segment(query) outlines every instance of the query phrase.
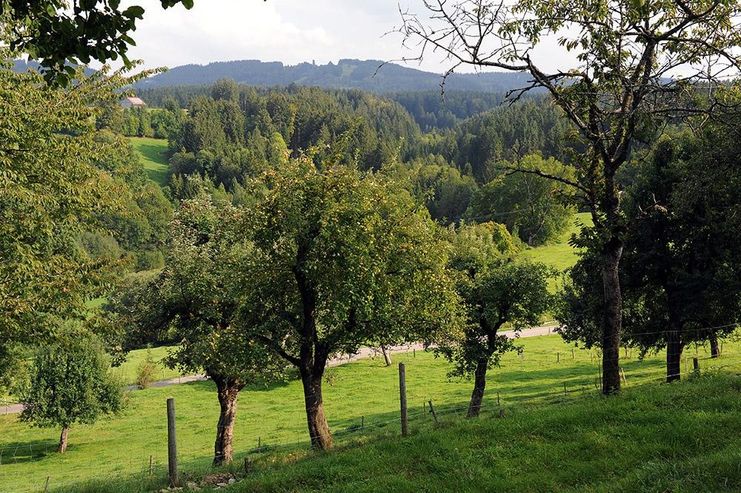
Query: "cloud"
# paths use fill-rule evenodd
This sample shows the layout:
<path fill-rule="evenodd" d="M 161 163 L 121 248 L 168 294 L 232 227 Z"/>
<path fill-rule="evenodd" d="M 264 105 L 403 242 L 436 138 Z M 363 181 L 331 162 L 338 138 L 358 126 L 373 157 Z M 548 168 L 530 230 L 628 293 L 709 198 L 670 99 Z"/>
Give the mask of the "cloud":
<path fill-rule="evenodd" d="M 130 57 L 144 60 L 147 67 L 180 65 L 190 63 L 204 63 L 223 60 L 245 59 L 276 60 L 292 64 L 313 60 L 324 63 L 342 58 L 389 58 L 401 44 L 381 37 L 392 27 L 396 11 L 393 2 L 385 0 L 370 2 L 351 2 L 335 0 L 308 1 L 304 0 L 196 0 L 193 9 L 187 10 L 180 5 L 163 11 L 158 0 L 133 0 L 129 2 L 141 5 L 147 10 L 134 36 L 138 46 L 130 48 Z"/>
<path fill-rule="evenodd" d="M 417 54 L 403 49 L 399 35 L 383 36 L 400 23 L 399 4 L 415 12 L 423 13 L 422 0 L 266 0 L 196 0 L 193 9 L 187 10 L 180 5 L 165 10 L 161 8 L 160 0 L 128 0 L 129 4 L 141 5 L 147 10 L 134 35 L 137 45 L 129 50 L 130 58 L 143 60 L 146 68 L 245 59 L 258 59 L 264 61 L 281 61 L 288 64 L 315 61 L 319 63 L 335 62 L 343 58 L 395 60 Z M 421 65 L 411 65 L 429 71 L 444 72 L 450 64 L 430 53 Z M 554 61 L 553 55 L 547 50 L 545 60 Z"/>

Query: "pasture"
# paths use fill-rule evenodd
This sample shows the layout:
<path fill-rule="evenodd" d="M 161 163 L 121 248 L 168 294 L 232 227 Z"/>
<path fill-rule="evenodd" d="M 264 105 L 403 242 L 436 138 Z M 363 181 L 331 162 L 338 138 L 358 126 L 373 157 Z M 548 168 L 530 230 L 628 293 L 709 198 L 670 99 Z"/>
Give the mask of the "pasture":
<path fill-rule="evenodd" d="M 561 272 L 573 266 L 578 259 L 577 251 L 568 243 L 573 234 L 577 234 L 583 226 L 591 227 L 592 223 L 591 217 L 589 213 L 578 213 L 574 215 L 574 219 L 570 226 L 561 235 L 557 241 L 541 246 L 533 248 L 528 248 L 523 251 L 523 255 L 531 260 L 541 262 L 546 264 Z M 552 285 L 555 289 L 555 280 Z"/>
<path fill-rule="evenodd" d="M 168 147 L 168 140 L 140 137 L 130 137 L 129 139 L 134 148 L 140 156 L 140 160 L 149 178 L 160 186 L 165 186 L 167 181 L 168 164 L 165 154 Z"/>
<path fill-rule="evenodd" d="M 166 463 L 166 435 L 165 402 L 168 396 L 176 399 L 180 464 L 185 476 L 209 470 L 218 408 L 214 387 L 210 381 L 130 392 L 124 413 L 91 426 L 74 426 L 70 433 L 70 449 L 63 456 L 54 452 L 59 430 L 31 428 L 13 416 L 2 416 L 0 483 L 3 492 L 39 491 L 48 477 L 51 491 L 64 486 L 69 491 L 80 491 L 83 483 L 94 480 L 92 492 L 106 485 L 122 485 L 118 491 L 130 491 L 134 484 L 164 484 Z M 497 398 L 509 414 L 531 413 L 528 409 L 548 404 L 539 415 L 541 420 L 550 413 L 560 413 L 563 406 L 586 400 L 584 406 L 603 406 L 603 414 L 610 408 L 603 405 L 594 384 L 599 374 L 597 353 L 567 345 L 556 335 L 521 339 L 522 354 L 510 353 L 503 358 L 501 367 L 490 370 L 481 421 L 498 428 L 491 433 L 523 434 L 522 423 L 507 431 L 499 431 L 506 421 L 494 426 L 491 417 L 498 414 Z M 396 366 L 385 367 L 380 357 L 329 369 L 325 381 L 326 411 L 339 448 L 398 435 L 398 379 Z M 261 468 L 309 455 L 300 381 L 294 380 L 267 388 L 249 388 L 241 393 L 235 436 L 235 453 L 238 464 L 247 455 Z M 420 433 L 434 425 L 425 403 L 431 400 L 442 423 L 461 422 L 471 390 L 471 381 L 447 378 L 451 365 L 427 352 L 394 355 L 394 362 L 406 362 L 411 429 L 423 443 L 436 443 L 438 435 Z M 641 395 L 648 396 L 662 388 L 665 356 L 661 353 L 642 359 L 628 349 L 623 364 L 628 392 L 640 387 L 646 389 Z M 710 361 L 704 347 L 687 348 L 684 375 L 690 376 L 691 358 L 697 353 L 703 373 L 741 373 L 741 341 L 726 340 L 722 358 Z M 266 491 L 281 491 L 281 481 L 296 472 L 279 472 L 274 486 Z M 590 437 L 584 447 L 599 444 L 605 437 L 599 434 Z M 501 453 L 500 446 L 493 443 L 487 454 Z M 368 450 L 353 452 L 363 458 L 379 444 Z M 150 455 L 153 462 L 153 477 L 149 476 Z M 393 446 L 407 448 L 403 443 Z"/>

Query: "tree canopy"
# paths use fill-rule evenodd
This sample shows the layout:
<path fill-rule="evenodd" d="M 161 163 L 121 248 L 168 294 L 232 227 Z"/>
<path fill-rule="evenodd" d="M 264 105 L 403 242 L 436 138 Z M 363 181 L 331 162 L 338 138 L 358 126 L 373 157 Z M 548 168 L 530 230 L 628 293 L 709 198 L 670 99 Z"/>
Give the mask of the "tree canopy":
<path fill-rule="evenodd" d="M 58 320 L 84 317 L 85 301 L 95 296 L 111 277 L 111 257 L 93 257 L 86 254 L 77 241 L 84 232 L 104 230 L 100 217 L 121 209 L 121 186 L 96 165 L 100 156 L 110 149 L 111 143 L 97 140 L 93 123 L 99 104 L 116 98 L 112 89 L 123 82 L 119 76 L 108 78 L 102 74 L 89 78 L 80 77 L 73 90 L 51 89 L 45 87 L 37 73 L 16 74 L 8 70 L 0 70 L 0 113 L 3 123 L 0 129 L 0 258 L 0 342 L 3 347 L 16 343 L 41 343 L 56 330 Z"/>
<path fill-rule="evenodd" d="M 32 367 L 30 381 L 15 391 L 24 406 L 20 419 L 41 427 L 62 427 L 58 451 L 62 453 L 66 452 L 69 429 L 75 423 L 90 424 L 95 422 L 100 415 L 115 413 L 120 410 L 123 403 L 121 386 L 110 374 L 110 364 L 99 341 L 85 333 L 73 330 L 68 330 L 51 343 L 40 345 L 36 349 Z"/>
<path fill-rule="evenodd" d="M 383 177 L 329 164 L 319 168 L 306 158 L 265 173 L 264 180 L 265 191 L 245 220 L 245 232 L 254 244 L 252 260 L 246 267 L 250 287 L 245 290 L 245 325 L 272 350 L 299 369 L 303 384 L 309 431 L 313 447 L 324 449 L 331 447 L 332 440 L 323 410 L 322 379 L 330 355 L 353 353 L 362 345 L 429 338 L 436 330 L 453 330 L 460 326 L 458 299 L 446 271 L 447 251 L 438 230 L 425 209 L 418 207 L 408 192 Z"/>
<path fill-rule="evenodd" d="M 741 7 L 736 0 L 649 1 L 605 0 L 596 3 L 590 0 L 530 0 L 483 2 L 479 0 L 424 0 L 425 15 L 403 10 L 401 31 L 405 42 L 417 44 L 420 59 L 433 51 L 442 53 L 450 62 L 449 74 L 464 64 L 527 74 L 531 80 L 520 89 L 509 93 L 515 100 L 532 89 L 545 89 L 579 135 L 586 149 L 574 162 L 576 179 L 567 181 L 578 193 L 580 202 L 591 210 L 597 234 L 604 299 L 602 328 L 603 370 L 603 392 L 609 395 L 620 390 L 619 347 L 622 328 L 622 299 L 619 272 L 626 221 L 620 206 L 621 192 L 615 177 L 628 160 L 635 143 L 657 137 L 666 124 L 696 114 L 711 114 L 725 107 L 723 98 L 728 79 L 741 75 L 741 61 L 737 49 L 741 41 Z M 565 60 L 552 70 L 546 69 L 535 53 L 550 37 L 556 37 Z M 534 171 L 515 167 L 517 171 L 529 173 Z"/>

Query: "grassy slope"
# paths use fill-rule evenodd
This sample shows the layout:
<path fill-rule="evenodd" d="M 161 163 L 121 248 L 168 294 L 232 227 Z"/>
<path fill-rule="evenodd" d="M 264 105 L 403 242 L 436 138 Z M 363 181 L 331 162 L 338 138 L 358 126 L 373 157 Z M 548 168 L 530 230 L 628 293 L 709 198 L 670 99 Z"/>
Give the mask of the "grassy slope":
<path fill-rule="evenodd" d="M 537 261 L 545 263 L 561 271 L 573 266 L 577 259 L 577 255 L 575 251 L 568 243 L 570 237 L 581 229 L 582 225 L 591 226 L 592 222 L 589 213 L 577 213 L 572 226 L 563 233 L 557 242 L 539 247 L 526 249 L 525 254 L 527 257 Z"/>
<path fill-rule="evenodd" d="M 128 385 L 135 384 L 138 367 L 146 358 L 149 351 L 152 357 L 156 363 L 157 369 L 155 376 L 155 380 L 165 380 L 181 376 L 181 372 L 167 368 L 162 362 L 162 359 L 167 356 L 168 347 L 157 347 L 150 350 L 144 349 L 132 351 L 128 353 L 126 361 L 119 367 L 113 369 L 114 374 L 118 376 L 122 381 Z"/>
<path fill-rule="evenodd" d="M 394 438 L 336 453 L 318 455 L 290 464 L 265 468 L 228 491 L 246 492 L 345 492 L 393 491 L 397 492 L 480 491 L 535 492 L 551 491 L 600 492 L 635 491 L 712 492 L 741 490 L 741 378 L 727 377 L 702 378 L 680 384 L 628 390 L 622 397 L 608 399 L 593 397 L 557 406 L 545 406 L 515 411 L 504 419 L 485 418 L 475 423 L 461 421 L 433 432 L 420 433 L 407 440 Z"/>
<path fill-rule="evenodd" d="M 165 153 L 167 151 L 168 141 L 161 139 L 132 137 L 130 140 L 136 151 L 139 153 L 142 164 L 149 178 L 161 186 L 165 186 L 167 178 L 168 165 Z"/>
<path fill-rule="evenodd" d="M 74 426 L 70 435 L 70 450 L 63 456 L 53 453 L 58 431 L 33 429 L 9 416 L 0 417 L 2 460 L 0 467 L 0 491 L 31 491 L 40 489 L 48 475 L 53 489 L 66 484 L 72 492 L 81 490 L 79 482 L 94 478 L 103 479 L 90 487 L 90 491 L 131 491 L 140 486 L 151 454 L 156 464 L 155 482 L 161 485 L 166 459 L 165 399 L 170 396 L 177 398 L 179 452 L 184 472 L 208 470 L 218 408 L 212 383 L 206 382 L 130 393 L 128 407 L 121 416 L 90 426 Z M 496 392 L 500 393 L 502 404 L 518 415 L 534 403 L 579 401 L 586 395 L 596 395 L 593 384 L 598 375 L 597 360 L 591 352 L 575 349 L 573 360 L 570 348 L 557 335 L 521 340 L 525 349 L 522 358 L 513 353 L 504 357 L 501 368 L 491 371 L 483 418 L 496 413 Z M 395 436 L 398 432 L 398 379 L 395 367 L 385 368 L 378 358 L 330 369 L 325 390 L 327 414 L 339 445 L 377 440 L 378 436 Z M 300 382 L 293 381 L 270 389 L 250 389 L 241 395 L 235 437 L 235 449 L 239 460 L 255 447 L 259 436 L 263 445 L 283 445 L 272 452 L 256 455 L 259 466 L 306 455 L 306 435 Z M 415 432 L 431 427 L 431 417 L 421 409 L 424 401 L 432 399 L 443 421 L 458 422 L 470 394 L 471 382 L 446 379 L 449 364 L 428 354 L 420 352 L 394 358 L 406 362 L 411 426 Z M 659 382 L 663 371 L 663 354 L 640 362 L 634 355 L 624 363 L 629 390 L 640 383 Z M 724 371 L 741 371 L 741 342 L 725 342 L 723 358 L 716 361 L 702 360 L 703 372 L 712 366 L 727 366 Z M 487 461 L 501 461 L 503 441 L 491 440 L 491 449 L 483 451 Z M 605 437 L 601 432 L 580 438 L 587 449 L 604 443 Z M 527 441 L 531 439 L 522 425 L 507 432 Z M 281 490 L 280 478 L 303 472 L 276 472 L 276 491 Z M 328 459 L 358 461 L 372 453 L 359 450 L 349 459 Z M 324 472 L 339 477 L 348 473 L 332 467 Z M 409 467 L 409 481 L 420 472 L 411 461 Z M 445 454 L 473 454 L 479 448 L 458 452 L 451 448 Z M 559 412 L 560 406 L 543 411 L 542 416 Z M 517 455 L 527 463 L 527 451 L 523 448 Z M 364 419 L 364 431 L 351 431 Z M 419 441 L 435 441 L 439 438 L 420 436 Z M 446 463 L 446 455 L 431 460 Z M 676 438 L 666 435 L 671 445 Z M 564 395 L 564 382 L 569 395 Z M 393 461 L 392 455 L 382 460 Z M 432 463 L 423 466 L 432 470 Z M 402 465 L 408 459 L 400 457 Z"/>

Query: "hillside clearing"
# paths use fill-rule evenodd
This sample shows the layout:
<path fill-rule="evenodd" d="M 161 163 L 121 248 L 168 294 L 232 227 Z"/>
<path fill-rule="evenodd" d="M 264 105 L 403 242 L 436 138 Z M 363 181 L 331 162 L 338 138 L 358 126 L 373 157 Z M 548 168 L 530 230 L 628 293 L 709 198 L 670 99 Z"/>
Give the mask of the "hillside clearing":
<path fill-rule="evenodd" d="M 149 178 L 160 186 L 165 186 L 167 182 L 168 163 L 165 152 L 166 153 L 168 146 L 167 140 L 150 138 L 135 137 L 128 138 L 139 155 L 143 166 Z"/>
<path fill-rule="evenodd" d="M 524 251 L 524 255 L 532 260 L 544 263 L 560 271 L 563 271 L 573 266 L 578 259 L 578 253 L 569 243 L 571 236 L 578 233 L 583 226 L 591 227 L 592 223 L 591 217 L 589 213 L 576 213 L 570 227 L 565 230 L 561 235 L 557 241 L 549 244 L 533 248 L 529 248 Z"/>

